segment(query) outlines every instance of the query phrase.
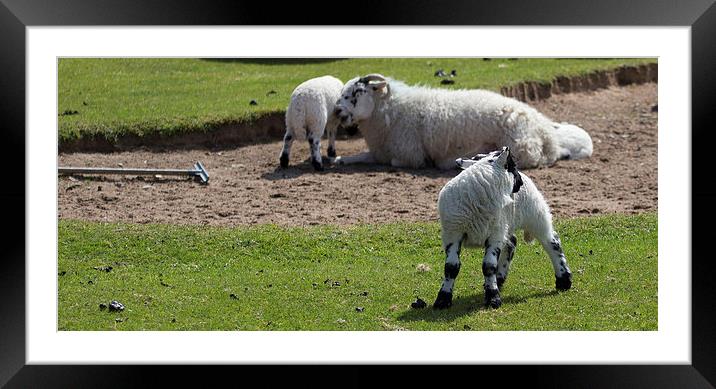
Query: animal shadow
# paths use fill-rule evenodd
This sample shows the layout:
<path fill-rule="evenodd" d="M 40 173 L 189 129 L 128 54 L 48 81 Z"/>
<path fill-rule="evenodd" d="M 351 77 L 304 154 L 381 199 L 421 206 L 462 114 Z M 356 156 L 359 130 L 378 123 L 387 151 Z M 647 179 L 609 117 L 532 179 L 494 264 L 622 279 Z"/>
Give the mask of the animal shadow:
<path fill-rule="evenodd" d="M 484 305 L 484 293 L 480 293 L 467 296 L 460 296 L 452 300 L 453 304 L 449 309 L 436 310 L 432 308 L 432 303 L 423 309 L 409 309 L 396 318 L 400 321 L 419 321 L 442 322 L 452 321 L 460 317 L 465 316 L 477 311 L 492 309 Z M 559 292 L 555 290 L 549 291 L 539 291 L 525 296 L 507 295 L 502 298 L 502 307 L 497 309 L 503 309 L 508 305 L 514 305 L 526 302 L 532 299 L 548 297 L 558 294 Z"/>
<path fill-rule="evenodd" d="M 264 179 L 272 181 L 297 178 L 305 174 L 356 174 L 379 173 L 399 173 L 430 178 L 451 178 L 455 176 L 459 173 L 459 169 L 449 170 L 442 170 L 435 168 L 412 169 L 408 168 L 398 168 L 386 165 L 376 164 L 362 164 L 338 165 L 330 163 L 327 156 L 323 156 L 324 171 L 317 171 L 313 169 L 309 158 L 301 162 L 293 163 L 287 168 L 281 168 L 278 164 L 277 159 L 275 169 L 269 172 L 264 173 L 260 176 Z"/>

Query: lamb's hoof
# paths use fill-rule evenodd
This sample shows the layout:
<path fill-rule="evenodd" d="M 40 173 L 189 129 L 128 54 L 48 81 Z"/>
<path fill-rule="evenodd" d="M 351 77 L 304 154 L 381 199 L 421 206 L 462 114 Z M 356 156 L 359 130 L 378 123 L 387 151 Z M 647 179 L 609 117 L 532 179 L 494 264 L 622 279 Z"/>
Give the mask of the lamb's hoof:
<path fill-rule="evenodd" d="M 506 278 L 503 278 L 497 275 L 496 280 L 498 288 L 499 289 L 501 290 L 503 285 L 506 280 Z"/>
<path fill-rule="evenodd" d="M 502 303 L 498 289 L 495 289 L 485 288 L 485 305 L 490 307 L 493 308 L 498 308 L 500 307 Z"/>
<path fill-rule="evenodd" d="M 289 156 L 285 154 L 282 154 L 280 157 L 280 166 L 283 168 L 287 168 L 289 164 Z"/>
<path fill-rule="evenodd" d="M 357 134 L 358 132 L 358 127 L 354 125 L 347 127 L 345 129 L 347 135 L 349 136 L 353 136 Z"/>
<path fill-rule="evenodd" d="M 316 171 L 324 171 L 324 169 L 322 163 L 316 160 L 313 160 L 312 163 L 312 165 Z"/>
<path fill-rule="evenodd" d="M 571 288 L 572 284 L 572 275 L 570 272 L 566 272 L 560 277 L 556 277 L 556 289 L 562 291 L 568 290 Z"/>
<path fill-rule="evenodd" d="M 433 309 L 444 309 L 448 308 L 452 306 L 452 294 L 451 292 L 447 292 L 440 290 L 437 297 L 433 305 Z"/>

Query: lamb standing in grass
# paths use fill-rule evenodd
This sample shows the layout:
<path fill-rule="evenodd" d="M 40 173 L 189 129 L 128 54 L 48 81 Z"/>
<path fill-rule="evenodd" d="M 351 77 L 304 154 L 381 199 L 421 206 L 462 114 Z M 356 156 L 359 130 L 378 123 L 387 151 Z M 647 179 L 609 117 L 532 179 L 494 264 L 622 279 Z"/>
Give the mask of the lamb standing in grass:
<path fill-rule="evenodd" d="M 340 95 L 343 84 L 339 79 L 331 76 L 323 76 L 306 81 L 296 87 L 292 94 L 286 114 L 286 130 L 283 147 L 280 157 L 280 165 L 284 168 L 288 166 L 291 146 L 294 138 L 307 139 L 310 147 L 312 164 L 316 170 L 323 170 L 322 159 L 320 149 L 320 137 L 327 131 L 329 141 L 328 156 L 333 159 L 336 155 L 335 146 L 336 133 L 339 122 L 333 114 L 334 106 Z"/>
<path fill-rule="evenodd" d="M 363 77 L 353 79 L 346 84 L 336 105 L 336 114 L 344 125 L 357 124 L 369 148 L 369 152 L 357 155 L 336 158 L 337 164 L 372 163 L 390 164 L 395 167 L 419 168 L 434 165 L 441 169 L 452 169 L 456 158 L 496 149 L 503 145 L 510 146 L 519 168 L 530 168 L 553 165 L 558 159 L 582 159 L 592 155 L 592 140 L 584 130 L 574 125 L 554 122 L 526 104 L 490 91 L 480 90 L 450 90 L 411 86 L 374 73 Z"/>
<path fill-rule="evenodd" d="M 556 279 L 556 289 L 561 290 L 571 289 L 572 275 L 561 247 L 560 239 L 553 229 L 550 210 L 545 200 L 532 181 L 517 170 L 509 148 L 503 146 L 502 150 L 480 155 L 472 159 L 457 159 L 457 164 L 465 170 L 448 182 L 439 193 L 438 208 L 441 226 L 442 243 L 446 256 L 443 282 L 433 307 L 439 309 L 451 307 L 453 286 L 461 265 L 459 257 L 462 245 L 469 247 L 486 247 L 481 270 L 484 276 L 485 304 L 495 308 L 501 305 L 499 290 L 506 280 L 517 242 L 515 230 L 524 228 L 524 237 L 528 242 L 536 237 L 551 259 Z"/>

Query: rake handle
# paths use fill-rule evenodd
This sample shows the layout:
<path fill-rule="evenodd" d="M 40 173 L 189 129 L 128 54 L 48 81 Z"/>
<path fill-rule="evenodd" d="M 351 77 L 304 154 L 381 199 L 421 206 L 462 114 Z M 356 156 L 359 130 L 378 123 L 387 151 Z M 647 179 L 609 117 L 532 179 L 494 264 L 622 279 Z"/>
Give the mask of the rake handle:
<path fill-rule="evenodd" d="M 194 165 L 195 170 L 171 169 L 160 169 L 138 168 L 105 168 L 83 167 L 58 167 L 58 173 L 63 174 L 115 174 L 138 175 L 180 175 L 197 176 L 201 179 L 202 183 L 207 183 L 209 178 L 208 173 L 200 161 Z"/>

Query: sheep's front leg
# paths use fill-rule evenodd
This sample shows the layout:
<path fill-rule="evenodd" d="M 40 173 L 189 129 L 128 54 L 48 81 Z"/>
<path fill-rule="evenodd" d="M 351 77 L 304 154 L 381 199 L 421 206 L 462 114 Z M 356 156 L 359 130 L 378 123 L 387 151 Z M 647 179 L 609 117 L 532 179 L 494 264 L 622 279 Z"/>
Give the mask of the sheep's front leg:
<path fill-rule="evenodd" d="M 320 137 L 315 137 L 310 134 L 307 136 L 311 154 L 311 161 L 313 166 L 315 170 L 319 171 L 323 171 L 322 158 L 320 150 Z"/>
<path fill-rule="evenodd" d="M 501 251 L 498 261 L 496 280 L 497 286 L 501 290 L 504 283 L 506 281 L 510 266 L 516 249 L 517 242 L 517 238 L 514 234 L 510 236 L 509 241 L 505 243 L 505 249 Z"/>
<path fill-rule="evenodd" d="M 446 260 L 444 268 L 444 279 L 436 299 L 433 305 L 433 309 L 442 309 L 449 308 L 452 304 L 452 292 L 456 278 L 459 272 L 461 264 L 459 257 L 463 238 L 458 239 L 444 240 L 443 243 L 446 256 Z"/>
<path fill-rule="evenodd" d="M 552 231 L 550 236 L 545 236 L 540 238 L 540 242 L 545 250 L 549 255 L 552 262 L 555 274 L 555 285 L 557 290 L 567 290 L 571 288 L 572 284 L 572 274 L 567 264 L 566 258 L 561 247 L 561 242 L 557 233 Z"/>
<path fill-rule="evenodd" d="M 280 157 L 280 166 L 284 168 L 288 167 L 289 161 L 289 157 L 291 148 L 293 141 L 293 132 L 287 129 L 284 138 L 284 143 Z"/>
<path fill-rule="evenodd" d="M 375 163 L 375 159 L 370 152 L 365 152 L 352 156 L 340 156 L 336 157 L 335 162 L 336 164 L 343 165 L 362 163 L 368 164 L 371 163 Z"/>
<path fill-rule="evenodd" d="M 484 284 L 485 298 L 485 305 L 493 308 L 497 308 L 501 306 L 501 300 L 497 282 L 497 269 L 498 259 L 502 251 L 500 242 L 499 240 L 489 241 L 489 240 L 485 242 L 486 250 L 482 265 L 482 270 L 485 280 Z"/>

